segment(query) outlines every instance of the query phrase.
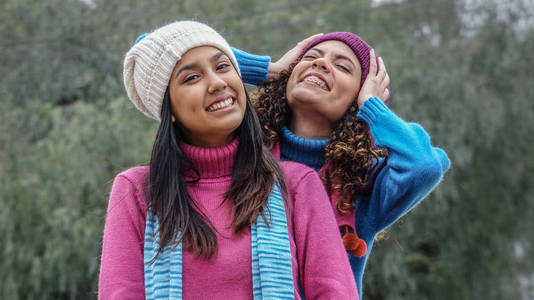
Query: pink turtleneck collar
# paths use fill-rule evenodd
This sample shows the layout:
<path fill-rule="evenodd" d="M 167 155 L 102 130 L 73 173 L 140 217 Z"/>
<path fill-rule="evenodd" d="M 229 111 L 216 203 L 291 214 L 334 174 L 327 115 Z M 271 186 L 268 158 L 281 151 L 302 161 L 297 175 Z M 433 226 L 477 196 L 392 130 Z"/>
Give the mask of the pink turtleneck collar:
<path fill-rule="evenodd" d="M 180 146 L 186 156 L 193 164 L 199 173 L 200 179 L 217 178 L 221 177 L 232 176 L 232 173 L 234 165 L 235 157 L 239 143 L 237 138 L 228 144 L 220 147 L 212 148 L 208 148 L 195 146 L 184 143 L 180 143 Z M 193 172 L 188 172 L 184 175 L 187 177 L 196 178 Z"/>

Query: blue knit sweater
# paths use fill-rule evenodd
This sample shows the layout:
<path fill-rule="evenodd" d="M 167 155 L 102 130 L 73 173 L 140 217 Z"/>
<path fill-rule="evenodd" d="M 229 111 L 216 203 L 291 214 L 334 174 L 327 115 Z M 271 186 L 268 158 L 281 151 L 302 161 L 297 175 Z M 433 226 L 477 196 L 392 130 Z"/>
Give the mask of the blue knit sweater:
<path fill-rule="evenodd" d="M 267 80 L 268 72 L 268 66 L 271 60 L 270 56 L 261 56 L 250 54 L 246 52 L 236 48 L 232 47 L 232 50 L 237 59 L 242 77 L 243 82 L 254 85 L 257 85 Z"/>
<path fill-rule="evenodd" d="M 388 158 L 387 163 L 377 176 L 371 194 L 367 196 L 357 196 L 355 211 L 355 227 L 359 237 L 365 240 L 367 244 L 367 251 L 364 257 L 358 258 L 349 253 L 349 258 L 357 285 L 360 297 L 362 297 L 362 281 L 365 265 L 372 249 L 375 236 L 407 213 L 430 193 L 439 183 L 450 166 L 450 162 L 446 154 L 442 149 L 432 146 L 429 136 L 419 124 L 406 122 L 393 113 L 379 98 L 374 97 L 369 99 L 360 107 L 357 117 L 368 125 L 376 146 L 388 148 Z M 317 170 L 324 164 L 324 147 L 329 140 L 312 140 L 297 136 L 284 127 L 282 132 L 281 143 L 281 158 L 303 163 Z M 267 69 L 263 73 L 257 74 L 255 78 L 267 77 Z M 238 61 L 242 70 L 248 66 L 242 66 L 238 56 Z M 254 56 L 250 55 L 248 62 L 253 61 Z"/>

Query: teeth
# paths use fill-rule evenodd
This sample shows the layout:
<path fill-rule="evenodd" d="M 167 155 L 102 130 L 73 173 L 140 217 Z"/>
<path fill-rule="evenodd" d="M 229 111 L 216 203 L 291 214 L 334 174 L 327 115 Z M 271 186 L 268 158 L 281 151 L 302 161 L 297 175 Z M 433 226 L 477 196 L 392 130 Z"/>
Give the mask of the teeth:
<path fill-rule="evenodd" d="M 225 108 L 230 106 L 233 104 L 233 100 L 232 98 L 228 98 L 228 99 L 216 103 L 212 105 L 207 108 L 208 111 L 211 112 Z"/>
<path fill-rule="evenodd" d="M 303 80 L 305 81 L 316 84 L 317 85 L 322 88 L 322 89 L 327 90 L 327 87 L 324 81 L 319 78 L 315 76 L 312 75 L 307 77 Z"/>

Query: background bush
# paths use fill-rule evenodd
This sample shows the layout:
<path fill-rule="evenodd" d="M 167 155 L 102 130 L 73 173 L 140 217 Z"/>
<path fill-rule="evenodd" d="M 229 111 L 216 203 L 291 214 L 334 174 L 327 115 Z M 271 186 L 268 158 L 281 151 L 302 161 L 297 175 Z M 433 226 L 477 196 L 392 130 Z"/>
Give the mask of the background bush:
<path fill-rule="evenodd" d="M 440 187 L 410 214 L 388 230 L 385 239 L 376 244 L 368 265 L 364 281 L 365 299 L 534 299 L 533 224 L 534 191 L 532 183 L 534 160 L 532 148 L 534 83 L 534 5 L 529 0 L 496 1 L 424 0 L 376 1 L 308 1 L 204 0 L 200 1 L 4 0 L 0 5 L 0 104 L 0 299 L 96 299 L 101 239 L 109 189 L 115 174 L 131 166 L 147 163 L 157 124 L 143 117 L 128 101 L 122 85 L 122 57 L 138 35 L 177 19 L 195 19 L 212 25 L 235 46 L 259 54 L 267 54 L 276 59 L 298 41 L 316 32 L 349 31 L 357 33 L 374 46 L 385 61 L 392 80 L 392 109 L 405 119 L 421 123 L 431 135 L 434 144 L 446 149 L 453 163 Z"/>

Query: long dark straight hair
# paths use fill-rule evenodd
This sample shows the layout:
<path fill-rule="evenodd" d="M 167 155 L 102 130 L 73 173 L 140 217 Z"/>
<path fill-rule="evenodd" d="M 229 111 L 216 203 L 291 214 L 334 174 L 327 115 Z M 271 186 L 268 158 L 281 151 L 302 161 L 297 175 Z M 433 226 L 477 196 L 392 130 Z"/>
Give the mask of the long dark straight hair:
<path fill-rule="evenodd" d="M 150 163 L 150 174 L 148 180 L 148 204 L 157 217 L 159 222 L 158 230 L 160 237 L 158 255 L 166 245 L 175 246 L 182 242 L 185 250 L 193 252 L 199 257 L 211 258 L 217 249 L 217 238 L 212 224 L 196 205 L 186 190 L 187 182 L 182 175 L 184 171 L 192 171 L 198 174 L 194 166 L 186 157 L 179 145 L 183 138 L 179 123 L 174 124 L 171 120 L 171 111 L 169 89 L 167 89 L 163 101 L 161 113 L 161 121 L 153 147 Z M 239 142 L 233 169 L 231 186 L 224 196 L 226 201 L 231 201 L 234 208 L 234 216 L 232 222 L 233 232 L 237 233 L 254 223 L 260 215 L 268 223 L 266 212 L 268 199 L 274 184 L 278 183 L 283 193 L 287 192 L 280 167 L 267 148 L 263 146 L 263 135 L 258 118 L 252 106 L 246 90 L 246 107 L 244 117 L 241 124 L 235 132 Z"/>

